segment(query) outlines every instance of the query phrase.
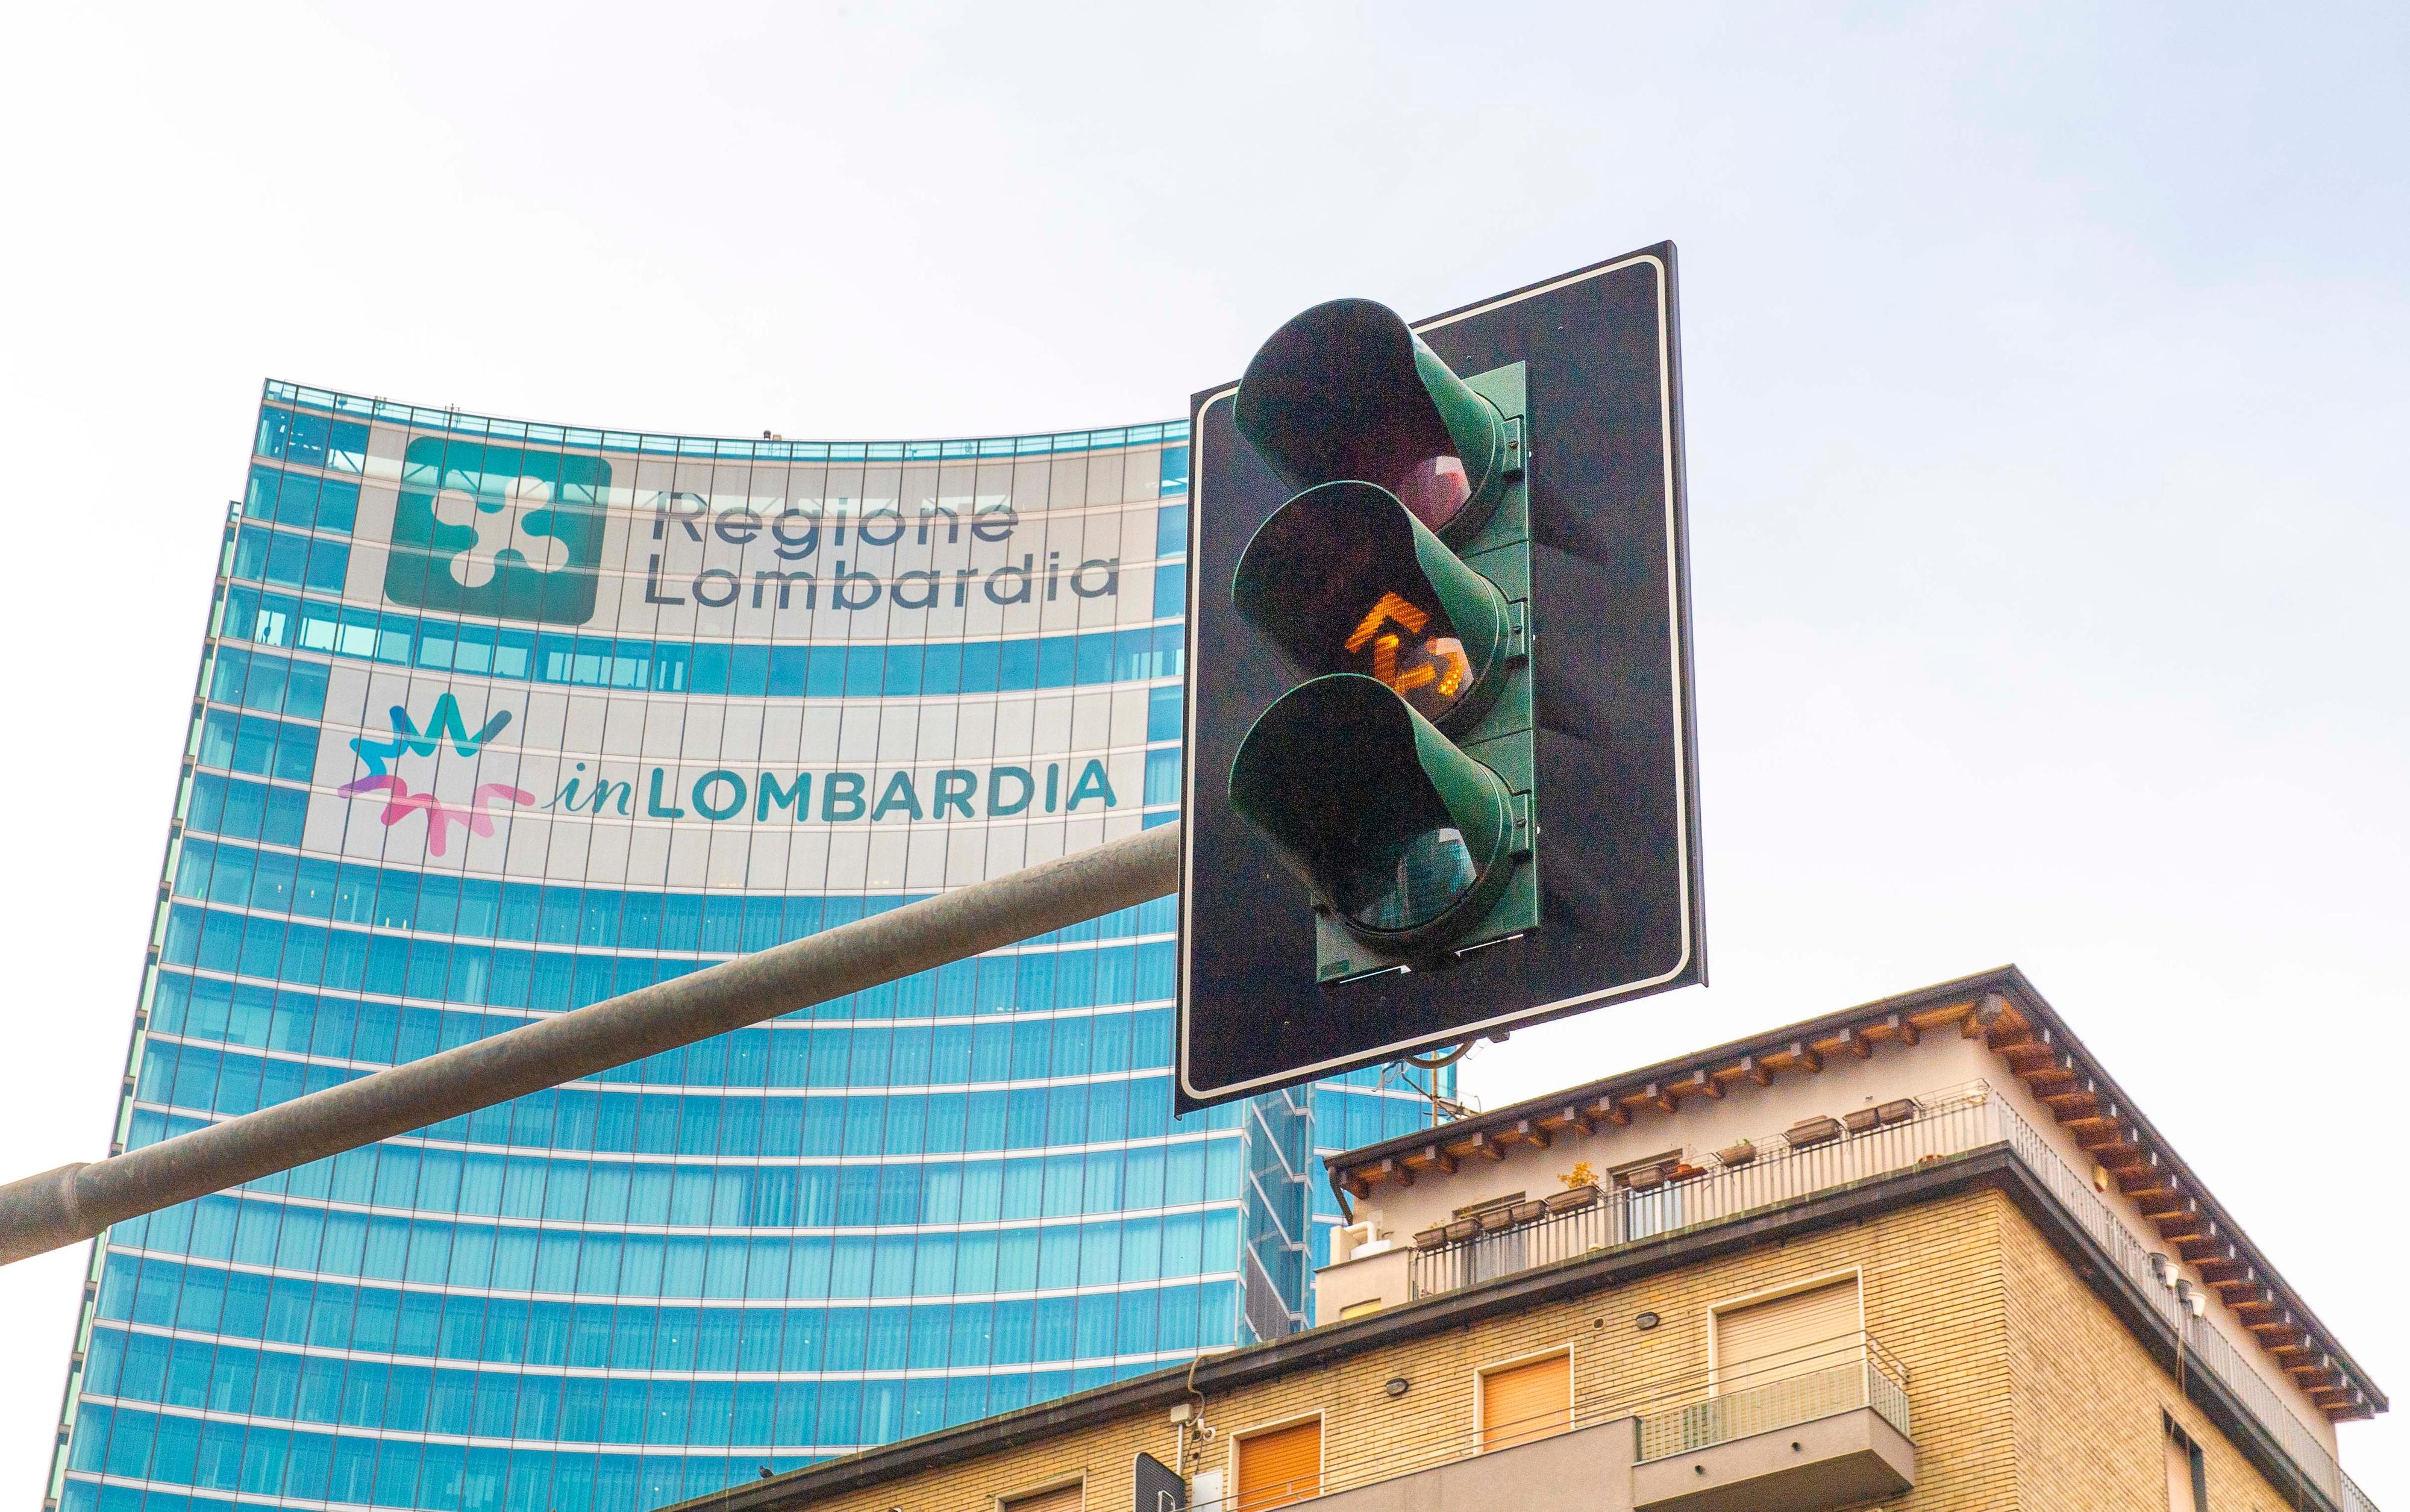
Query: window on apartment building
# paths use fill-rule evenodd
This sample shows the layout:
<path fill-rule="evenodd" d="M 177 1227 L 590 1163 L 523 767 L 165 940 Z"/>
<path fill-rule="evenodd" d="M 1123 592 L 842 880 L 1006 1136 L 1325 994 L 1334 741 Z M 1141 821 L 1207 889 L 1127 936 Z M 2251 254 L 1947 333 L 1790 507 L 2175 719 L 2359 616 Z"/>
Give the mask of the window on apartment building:
<path fill-rule="evenodd" d="M 1474 1285 L 1527 1269 L 1530 1234 L 1510 1225 L 1510 1211 L 1525 1200 L 1525 1193 L 1517 1191 L 1454 1210 L 1458 1220 L 1473 1219 L 1484 1224 L 1480 1239 L 1471 1251 L 1464 1280 Z"/>
<path fill-rule="evenodd" d="M 1658 1185 L 1664 1175 L 1680 1164 L 1681 1150 L 1676 1149 L 1640 1159 L 1619 1164 L 1611 1168 L 1609 1173 L 1610 1181 L 1615 1187 L 1624 1189 L 1648 1189 Z"/>
<path fill-rule="evenodd" d="M 1859 1281 L 1853 1276 L 1767 1299 L 1716 1308 L 1713 1315 L 1713 1388 L 1720 1396 L 1737 1393 L 1808 1375 L 1856 1369 L 1860 1360 L 1862 1318 Z"/>
<path fill-rule="evenodd" d="M 1483 1372 L 1479 1377 L 1480 1447 L 1483 1453 L 1514 1447 L 1568 1431 L 1572 1421 L 1572 1379 L 1569 1351 L 1539 1359 L 1516 1363 Z"/>
<path fill-rule="evenodd" d="M 1083 1481 L 1075 1480 L 1067 1484 L 1020 1496 L 1001 1499 L 998 1512 L 1082 1512 Z"/>
<path fill-rule="evenodd" d="M 1320 1495 L 1323 1454 L 1322 1422 L 1316 1418 L 1241 1436 L 1235 1444 L 1237 1492 L 1229 1512 L 1265 1512 Z"/>
<path fill-rule="evenodd" d="M 2163 1413 L 2164 1457 L 2166 1469 L 2167 1505 L 2170 1512 L 2208 1512 L 2204 1457 L 2201 1448 L 2168 1414 Z"/>
<path fill-rule="evenodd" d="M 1677 1148 L 1640 1160 L 1622 1163 L 1610 1169 L 1609 1177 L 1613 1187 L 1624 1195 L 1624 1210 L 1628 1237 L 1638 1240 L 1682 1225 L 1683 1191 L 1664 1185 L 1667 1177 L 1679 1167 L 1681 1153 Z"/>
<path fill-rule="evenodd" d="M 1454 1210 L 1453 1215 L 1458 1218 L 1478 1218 L 1487 1214 L 1510 1210 L 1525 1199 L 1525 1193 L 1518 1191 L 1507 1195 L 1485 1199 L 1479 1202 Z"/>

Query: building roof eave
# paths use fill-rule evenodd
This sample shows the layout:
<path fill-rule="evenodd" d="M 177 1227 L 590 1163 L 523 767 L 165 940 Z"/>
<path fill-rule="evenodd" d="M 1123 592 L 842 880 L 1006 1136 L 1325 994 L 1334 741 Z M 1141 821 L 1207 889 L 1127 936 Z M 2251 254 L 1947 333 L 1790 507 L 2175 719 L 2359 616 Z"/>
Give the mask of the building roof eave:
<path fill-rule="evenodd" d="M 1886 997 L 1467 1117 L 1438 1128 L 1394 1137 L 1328 1158 L 1330 1182 L 1343 1199 L 1366 1197 L 1385 1180 L 1411 1181 L 1418 1170 L 1452 1170 L 1457 1158 L 1546 1140 L 1561 1129 L 1628 1122 L 1633 1109 L 1652 1105 L 1669 1112 L 1741 1079 L 1768 1084 L 1778 1075 L 1821 1070 L 1827 1055 L 1868 1055 L 1882 1042 L 1915 1042 L 1927 1033 L 1953 1031 L 1982 1041 L 2066 1124 L 2082 1124 L 2098 1141 L 2086 1146 L 2130 1197 L 2140 1188 L 2170 1200 L 2170 1211 L 2155 1218 L 2164 1241 L 2185 1260 L 2218 1273 L 2211 1283 L 2279 1367 L 2312 1395 L 2330 1420 L 2370 1417 L 2388 1407 L 2384 1394 L 2017 967 L 2009 965 Z"/>

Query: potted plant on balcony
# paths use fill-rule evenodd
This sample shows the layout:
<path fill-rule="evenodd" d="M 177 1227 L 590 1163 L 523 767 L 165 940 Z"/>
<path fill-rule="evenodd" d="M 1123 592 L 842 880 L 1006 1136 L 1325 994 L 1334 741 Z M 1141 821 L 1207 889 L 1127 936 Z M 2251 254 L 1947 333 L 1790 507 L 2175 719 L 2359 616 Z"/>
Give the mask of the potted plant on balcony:
<path fill-rule="evenodd" d="M 1599 1191 L 1594 1173 L 1588 1161 L 1580 1161 L 1568 1172 L 1558 1176 L 1565 1190 L 1547 1195 L 1543 1200 L 1546 1211 L 1551 1214 L 1575 1212 L 1590 1207 L 1598 1200 Z"/>
<path fill-rule="evenodd" d="M 1418 1250 L 1434 1250 L 1446 1243 L 1448 1236 L 1447 1226 L 1438 1225 L 1417 1231 L 1414 1236 L 1414 1245 Z"/>

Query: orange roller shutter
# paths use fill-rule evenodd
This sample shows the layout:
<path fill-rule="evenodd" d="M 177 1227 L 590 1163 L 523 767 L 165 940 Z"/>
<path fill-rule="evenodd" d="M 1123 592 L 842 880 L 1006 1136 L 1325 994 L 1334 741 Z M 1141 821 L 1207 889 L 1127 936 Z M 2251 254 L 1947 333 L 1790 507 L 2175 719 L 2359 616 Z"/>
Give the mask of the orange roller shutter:
<path fill-rule="evenodd" d="M 1569 1354 L 1486 1373 L 1481 1381 L 1481 1447 L 1484 1452 L 1530 1442 L 1567 1431 L 1571 1425 L 1571 1381 Z"/>
<path fill-rule="evenodd" d="M 1321 1490 L 1322 1425 L 1318 1419 L 1242 1438 L 1237 1444 L 1238 1491 L 1232 1512 L 1261 1512 L 1317 1496 Z"/>
<path fill-rule="evenodd" d="M 1075 1482 L 1069 1485 L 1022 1498 L 1006 1501 L 1003 1505 L 1003 1512 L 1082 1512 L 1083 1483 Z"/>
<path fill-rule="evenodd" d="M 1776 1381 L 1851 1364 L 1858 1359 L 1861 1313 L 1857 1280 L 1851 1279 L 1756 1304 L 1718 1312 L 1715 1320 L 1715 1375 L 1718 1393 L 1745 1391 Z"/>

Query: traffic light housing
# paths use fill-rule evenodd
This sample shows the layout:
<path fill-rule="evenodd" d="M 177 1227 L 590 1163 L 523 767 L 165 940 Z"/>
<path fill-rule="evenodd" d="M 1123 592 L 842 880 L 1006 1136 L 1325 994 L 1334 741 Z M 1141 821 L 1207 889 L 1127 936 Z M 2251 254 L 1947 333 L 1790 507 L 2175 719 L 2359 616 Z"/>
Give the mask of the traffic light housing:
<path fill-rule="evenodd" d="M 1672 248 L 1664 245 L 1413 327 L 1372 300 L 1339 299 L 1304 311 L 1267 339 L 1238 384 L 1199 393 L 1192 411 L 1191 606 L 1177 1098 L 1196 1107 L 1704 978 L 1691 746 Z"/>
<path fill-rule="evenodd" d="M 1344 479 L 1373 482 L 1398 496 L 1431 529 L 1459 539 L 1476 528 L 1521 471 L 1514 417 L 1452 370 L 1388 308 L 1368 299 L 1345 298 L 1320 304 L 1289 320 L 1266 342 L 1250 364 L 1234 400 L 1234 423 L 1254 449 L 1296 489 Z"/>
<path fill-rule="evenodd" d="M 1459 377 L 1387 308 L 1358 298 L 1319 304 L 1283 325 L 1255 356 L 1238 387 L 1232 420 L 1250 448 L 1298 491 L 1252 533 L 1228 586 L 1233 609 L 1305 681 L 1270 705 L 1245 734 L 1227 776 L 1229 803 L 1307 887 L 1316 927 L 1314 980 L 1325 982 L 1442 963 L 1453 953 L 1511 938 L 1537 924 L 1531 809 L 1532 731 L 1528 632 L 1530 562 L 1521 365 Z"/>
<path fill-rule="evenodd" d="M 1313 893 L 1318 925 L 1316 976 L 1324 981 L 1438 958 L 1449 947 L 1512 935 L 1534 922 L 1536 901 L 1524 868 L 1531 857 L 1530 795 L 1453 743 L 1386 685 L 1357 673 L 1322 676 L 1284 695 L 1252 728 L 1229 774 L 1230 803 L 1270 843 Z M 1350 762 L 1308 786 L 1298 779 L 1325 762 L 1332 750 L 1351 750 Z M 1519 905 L 1500 917 L 1499 903 L 1512 893 Z"/>

